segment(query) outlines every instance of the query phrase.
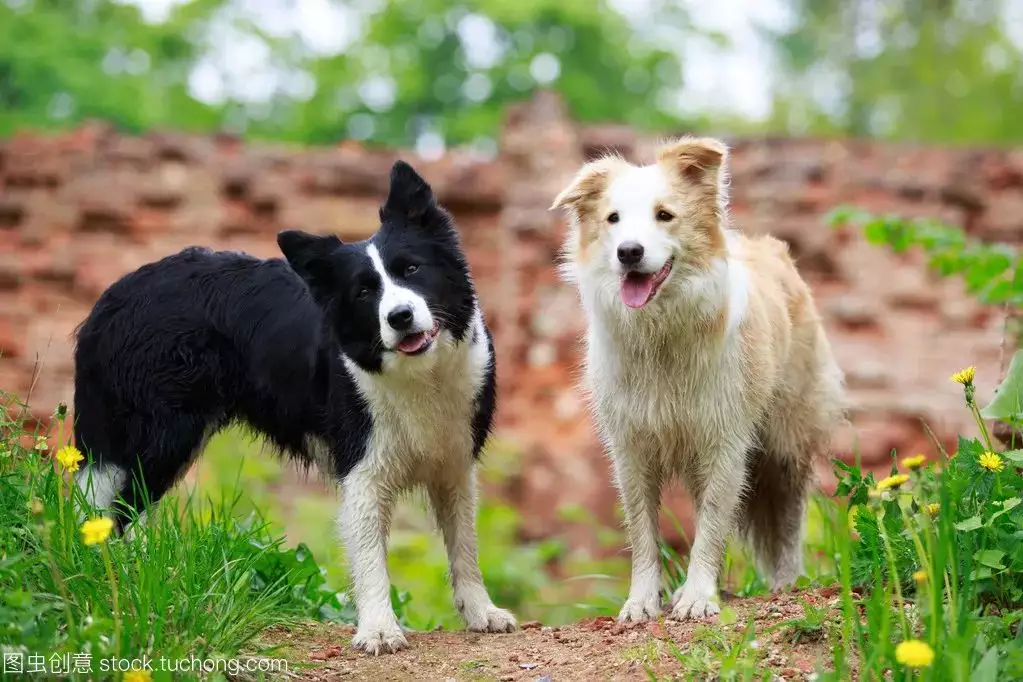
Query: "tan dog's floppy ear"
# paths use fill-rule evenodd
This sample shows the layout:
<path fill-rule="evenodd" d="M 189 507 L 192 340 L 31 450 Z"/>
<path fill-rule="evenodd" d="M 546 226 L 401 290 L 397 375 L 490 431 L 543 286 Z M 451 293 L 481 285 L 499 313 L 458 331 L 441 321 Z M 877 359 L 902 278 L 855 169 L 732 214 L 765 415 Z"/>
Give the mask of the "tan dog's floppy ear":
<path fill-rule="evenodd" d="M 709 179 L 716 179 L 719 170 L 725 165 L 727 156 L 727 146 L 721 141 L 710 138 L 684 138 L 660 147 L 657 152 L 658 162 L 675 170 L 682 176 L 695 181 L 701 181 Z"/>
<path fill-rule="evenodd" d="M 614 159 L 606 158 L 585 164 L 576 174 L 567 187 L 560 192 L 548 210 L 553 210 L 567 207 L 576 211 L 585 202 L 596 198 L 606 187 Z"/>

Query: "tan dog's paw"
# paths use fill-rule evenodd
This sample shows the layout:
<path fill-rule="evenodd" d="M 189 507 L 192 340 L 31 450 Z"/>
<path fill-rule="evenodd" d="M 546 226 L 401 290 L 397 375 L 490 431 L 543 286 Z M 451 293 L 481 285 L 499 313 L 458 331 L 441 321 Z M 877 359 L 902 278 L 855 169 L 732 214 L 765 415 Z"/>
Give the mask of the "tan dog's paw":
<path fill-rule="evenodd" d="M 653 593 L 655 594 L 641 597 L 631 597 L 626 601 L 621 610 L 618 617 L 618 622 L 623 623 L 635 622 L 636 623 L 657 619 L 661 613 L 660 593 Z"/>
<path fill-rule="evenodd" d="M 352 641 L 352 647 L 376 656 L 382 653 L 393 653 L 407 647 L 408 643 L 400 627 L 395 620 L 390 623 L 360 625 L 356 634 Z"/>
<path fill-rule="evenodd" d="M 517 626 L 516 618 L 510 611 L 497 607 L 491 603 L 477 609 L 465 609 L 464 614 L 469 631 L 496 633 L 506 633 L 514 631 Z"/>
<path fill-rule="evenodd" d="M 711 617 L 720 613 L 720 606 L 716 589 L 707 589 L 691 584 L 687 581 L 675 594 L 672 599 L 672 607 L 669 617 L 676 620 L 703 619 Z"/>

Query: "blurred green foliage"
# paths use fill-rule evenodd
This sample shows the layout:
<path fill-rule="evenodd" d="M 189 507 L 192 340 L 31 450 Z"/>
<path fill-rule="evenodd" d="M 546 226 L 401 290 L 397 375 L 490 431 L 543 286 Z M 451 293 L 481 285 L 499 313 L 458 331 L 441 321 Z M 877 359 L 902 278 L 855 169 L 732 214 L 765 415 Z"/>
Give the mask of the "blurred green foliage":
<path fill-rule="evenodd" d="M 684 48 L 692 41 L 708 41 L 728 50 L 730 34 L 706 29 L 721 12 L 708 12 L 696 1 L 648 0 L 639 12 L 621 0 L 335 0 L 303 6 L 282 0 L 180 0 L 165 16 L 144 18 L 135 0 L 0 0 L 0 136 L 21 128 L 58 128 L 101 117 L 131 132 L 164 127 L 202 131 L 223 129 L 253 137 L 322 144 L 350 137 L 387 145 L 420 143 L 427 152 L 452 144 L 471 143 L 492 151 L 505 106 L 544 86 L 560 91 L 576 119 L 622 123 L 657 130 L 721 128 L 791 133 L 870 135 L 893 138 L 1005 143 L 1023 140 L 1023 32 L 1013 28 L 1023 17 L 1007 0 L 779 0 L 773 13 L 787 15 L 783 28 L 760 28 L 776 60 L 770 116 L 764 121 L 745 121 L 726 112 L 682 113 Z M 314 40 L 297 28 L 309 23 L 310 5 L 328 13 Z M 710 58 L 698 67 L 712 73 L 718 66 Z"/>
<path fill-rule="evenodd" d="M 102 118 L 130 131 L 168 125 L 198 129 L 216 127 L 220 113 L 191 97 L 187 89 L 188 74 L 200 54 L 201 46 L 187 38 L 194 10 L 189 8 L 163 24 L 144 23 L 137 7 L 109 1 L 81 2 L 77 0 L 1 0 L 0 5 L 0 135 L 22 127 L 56 127 L 91 118 Z M 210 6 L 218 3 L 195 3 Z"/>
<path fill-rule="evenodd" d="M 348 136 L 389 144 L 409 143 L 429 133 L 457 143 L 494 134 L 506 105 L 547 84 L 559 89 L 576 115 L 585 120 L 621 121 L 645 127 L 667 126 L 675 120 L 663 107 L 664 92 L 681 84 L 681 66 L 676 56 L 635 30 L 603 0 L 470 0 L 456 4 L 435 0 L 336 3 L 361 21 L 362 31 L 337 55 L 313 51 L 296 35 L 270 34 L 228 0 L 195 0 L 175 7 L 163 23 L 148 23 L 136 6 L 110 0 L 5 0 L 0 3 L 0 135 L 22 126 L 43 127 L 67 125 L 89 117 L 103 118 L 131 131 L 166 126 L 197 130 L 216 128 L 241 129 L 252 135 L 308 143 L 328 143 Z M 221 102 L 203 103 L 189 95 L 189 76 L 218 41 L 246 42 L 256 54 L 267 48 L 282 78 L 266 101 L 248 102 L 236 97 L 237 83 Z M 675 3 L 664 2 L 650 15 L 664 28 L 658 35 L 682 39 L 691 29 Z M 242 75 L 223 68 L 216 78 L 230 80 Z"/>
<path fill-rule="evenodd" d="M 1009 143 L 1023 141 L 1023 6 L 1016 0 L 787 0 L 794 19 L 793 26 L 773 34 L 781 70 L 770 126 L 779 130 L 930 141 Z"/>

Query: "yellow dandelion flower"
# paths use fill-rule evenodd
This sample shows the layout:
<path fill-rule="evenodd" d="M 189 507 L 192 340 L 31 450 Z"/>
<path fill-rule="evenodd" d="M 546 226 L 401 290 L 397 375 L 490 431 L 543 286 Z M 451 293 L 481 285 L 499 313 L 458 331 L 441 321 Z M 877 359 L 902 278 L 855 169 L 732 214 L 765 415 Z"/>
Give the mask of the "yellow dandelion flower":
<path fill-rule="evenodd" d="M 927 459 L 925 455 L 921 454 L 917 454 L 917 455 L 905 458 L 902 461 L 903 467 L 911 471 L 918 469 L 923 466 Z"/>
<path fill-rule="evenodd" d="M 969 366 L 951 375 L 950 380 L 954 382 L 965 386 L 974 383 L 975 375 L 976 370 L 975 366 Z"/>
<path fill-rule="evenodd" d="M 1004 462 L 998 454 L 991 452 L 985 452 L 978 457 L 978 462 L 981 467 L 991 472 L 996 473 L 1002 471 L 1004 467 Z"/>
<path fill-rule="evenodd" d="M 895 474 L 879 481 L 876 486 L 878 491 L 894 490 L 899 488 L 909 480 L 909 476 L 905 474 Z"/>
<path fill-rule="evenodd" d="M 35 450 L 42 452 L 48 450 L 48 444 L 47 439 L 45 435 L 38 435 L 34 447 Z"/>
<path fill-rule="evenodd" d="M 151 682 L 152 678 L 151 674 L 145 670 L 129 670 L 124 675 L 122 679 L 125 682 Z"/>
<path fill-rule="evenodd" d="M 55 453 L 55 457 L 67 471 L 74 472 L 79 470 L 79 464 L 84 458 L 81 452 L 75 447 L 70 444 L 61 448 Z"/>
<path fill-rule="evenodd" d="M 93 545 L 105 542 L 109 536 L 113 528 L 113 520 L 104 517 L 89 520 L 82 524 L 81 530 L 84 545 Z"/>
<path fill-rule="evenodd" d="M 924 584 L 927 580 L 927 575 L 926 571 L 922 570 L 918 570 L 912 574 L 914 581 L 919 584 Z"/>
<path fill-rule="evenodd" d="M 941 507 L 940 503 L 935 502 L 927 504 L 925 508 L 927 514 L 932 518 L 937 517 L 940 512 Z"/>
<path fill-rule="evenodd" d="M 895 655 L 898 662 L 907 667 L 916 669 L 929 667 L 932 663 L 934 659 L 934 652 L 928 644 L 919 640 L 906 640 L 897 645 Z"/>

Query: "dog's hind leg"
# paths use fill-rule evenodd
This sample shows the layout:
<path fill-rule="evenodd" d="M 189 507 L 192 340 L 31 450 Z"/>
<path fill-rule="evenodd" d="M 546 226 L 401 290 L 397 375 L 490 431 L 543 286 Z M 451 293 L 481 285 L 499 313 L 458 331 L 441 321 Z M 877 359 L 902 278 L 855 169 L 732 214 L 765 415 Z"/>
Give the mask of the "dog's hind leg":
<path fill-rule="evenodd" d="M 75 476 L 76 485 L 94 510 L 99 513 L 116 511 L 113 506 L 127 479 L 127 473 L 125 469 L 115 464 L 99 462 L 92 462 L 81 469 Z"/>
<path fill-rule="evenodd" d="M 177 413 L 143 417 L 131 416 L 124 423 L 123 439 L 116 453 L 90 451 L 95 461 L 79 474 L 79 486 L 97 509 L 112 513 L 118 530 L 124 530 L 135 514 L 143 514 L 147 506 L 158 502 L 187 469 L 189 465 L 201 451 L 213 430 L 211 420 L 204 415 Z"/>
<path fill-rule="evenodd" d="M 508 611 L 494 605 L 484 585 L 478 561 L 476 522 L 476 479 L 475 466 L 471 464 L 450 472 L 440 480 L 434 480 L 427 486 L 438 523 L 442 531 L 448 555 L 455 605 L 465 620 L 469 630 L 488 632 L 510 632 L 516 628 L 516 618 Z"/>
<path fill-rule="evenodd" d="M 757 560 L 758 566 L 767 579 L 772 590 L 778 590 L 792 584 L 803 572 L 803 541 L 807 502 L 811 479 L 807 461 L 773 451 L 760 450 L 752 453 L 750 482 L 745 510 L 744 526 Z"/>

